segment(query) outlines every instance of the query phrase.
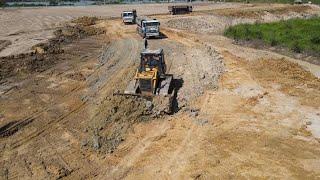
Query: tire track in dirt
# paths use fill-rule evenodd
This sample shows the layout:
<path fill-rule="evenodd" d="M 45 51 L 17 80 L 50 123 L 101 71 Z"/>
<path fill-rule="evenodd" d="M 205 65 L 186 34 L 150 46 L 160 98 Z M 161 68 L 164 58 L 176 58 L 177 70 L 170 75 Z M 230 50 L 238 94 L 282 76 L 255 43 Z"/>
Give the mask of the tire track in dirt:
<path fill-rule="evenodd" d="M 47 131 L 55 126 L 55 124 L 57 124 L 62 121 L 66 119 L 70 116 L 75 113 L 77 113 L 85 106 L 86 102 L 84 102 L 77 107 L 65 114 L 64 114 L 57 119 L 49 121 L 46 125 L 42 126 L 41 130 L 39 130 L 28 135 L 29 136 L 24 136 L 21 141 L 16 141 L 9 146 L 13 149 L 15 149 L 25 144 L 26 144 L 35 138 L 40 136 L 41 135 L 46 132 L 49 133 L 51 132 L 47 132 Z M 44 113 L 44 112 L 45 111 L 41 112 Z"/>
<path fill-rule="evenodd" d="M 102 73 L 101 77 L 100 75 L 99 83 L 95 83 L 92 90 L 95 94 L 97 93 L 108 85 L 108 81 L 116 71 L 118 69 L 121 67 L 125 67 L 124 64 L 126 64 L 129 59 L 131 52 L 133 53 L 134 45 L 134 43 L 132 39 L 130 39 L 128 44 L 124 43 L 124 40 L 120 45 L 116 45 L 115 49 L 128 49 L 127 53 L 124 54 L 120 53 L 119 54 L 114 57 L 116 57 L 114 61 L 116 64 L 109 69 L 107 66 L 110 65 L 107 63 L 100 67 L 92 73 L 89 77 L 89 78 L 97 74 Z M 80 105 L 69 112 L 60 116 L 58 119 L 47 122 L 47 124 L 42 127 L 40 131 L 37 131 L 32 133 L 27 136 L 24 136 L 22 140 L 12 143 L 11 146 L 14 149 L 19 147 L 20 146 L 29 142 L 33 139 L 47 131 L 53 126 L 58 123 L 66 119 L 73 114 L 82 111 L 86 108 L 86 105 L 87 101 L 83 101 Z M 27 118 L 25 118 L 26 120 L 30 119 L 30 118 L 35 120 L 41 116 L 44 113 L 51 109 L 51 107 L 57 105 L 57 104 L 50 104 L 49 106 L 44 109 L 32 115 Z M 78 91 L 84 87 L 80 86 L 79 86 L 63 96 L 65 98 L 69 98 Z M 57 103 L 59 104 L 60 102 Z"/>
<path fill-rule="evenodd" d="M 146 154 L 150 152 L 154 148 L 156 141 L 150 139 L 151 136 L 155 138 L 164 136 L 169 129 L 164 130 L 163 127 L 172 127 L 166 120 L 162 125 L 152 128 L 138 143 L 134 143 L 130 148 L 125 146 L 123 150 L 128 152 L 116 166 L 107 171 L 109 173 L 102 178 L 114 178 L 116 179 L 131 178 L 136 168 L 136 164 L 143 160 Z M 192 47 L 198 49 L 205 47 L 205 46 L 186 39 L 180 39 L 178 41 L 170 36 L 168 39 L 156 40 L 149 40 L 149 46 L 151 49 L 164 48 L 166 62 L 169 67 L 169 73 L 173 73 L 176 77 L 177 70 L 182 67 L 182 74 L 186 73 L 189 78 L 193 75 L 188 73 L 189 68 L 183 68 L 182 64 L 186 64 L 193 59 L 185 59 L 191 56 L 199 56 L 201 52 L 189 50 Z M 182 137 L 184 138 L 177 145 L 173 151 L 167 153 L 167 159 L 166 163 L 157 164 L 158 167 L 163 170 L 161 174 L 162 177 L 168 177 L 167 173 L 172 168 L 178 168 L 181 159 L 188 159 L 195 152 L 197 148 L 196 144 L 198 144 L 202 137 L 200 139 L 201 134 L 205 134 L 204 130 L 196 125 L 191 125 L 191 127 Z M 193 86 L 188 85 L 184 88 L 191 89 Z M 198 68 L 193 66 L 194 71 L 198 72 Z M 211 57 L 205 52 L 201 51 L 206 56 Z M 174 177 L 179 177 L 179 174 L 175 174 Z M 186 152 L 183 151 L 186 149 L 191 149 Z M 194 57 L 193 61 L 197 59 Z M 201 65 L 199 69 L 202 69 Z M 197 80 L 194 80 L 195 83 Z M 205 65 L 211 64 L 209 63 Z"/>
<path fill-rule="evenodd" d="M 81 102 L 80 105 L 73 109 L 69 112 L 65 114 L 62 114 L 58 119 L 47 122 L 41 131 L 37 131 L 30 134 L 26 137 L 23 137 L 23 140 L 15 142 L 12 145 L 13 148 L 16 148 L 28 142 L 34 138 L 38 136 L 50 128 L 49 125 L 52 126 L 52 125 L 61 121 L 67 117 L 71 114 L 75 112 L 78 112 L 80 108 L 82 108 L 86 102 Z M 38 119 L 45 113 L 49 111 L 54 107 L 60 104 L 62 102 L 54 102 L 47 105 L 43 108 L 37 111 L 36 113 L 32 114 L 25 118 L 20 122 L 23 122 L 29 119 L 33 119 L 35 123 L 37 119 Z M 62 96 L 62 101 L 67 101 L 67 99 L 72 98 L 74 98 L 74 94 L 77 94 L 78 92 L 79 91 L 85 87 L 82 85 L 78 85 L 80 86 L 76 86 L 75 88 L 63 95 Z M 54 68 L 52 68 L 46 71 L 50 71 Z M 60 76 L 63 76 L 63 74 L 60 74 Z M 28 94 L 25 94 L 25 96 L 28 96 Z M 44 72 L 45 74 L 48 72 Z"/>
<path fill-rule="evenodd" d="M 143 139 L 138 142 L 137 143 L 127 154 L 116 166 L 112 168 L 110 172 L 109 172 L 102 178 L 111 179 L 122 179 L 126 177 L 134 165 L 136 161 L 142 157 L 145 152 L 153 143 L 156 138 L 160 137 L 168 131 L 170 127 L 170 125 L 166 123 L 162 123 L 158 128 L 150 130 L 147 135 L 143 137 Z"/>
<path fill-rule="evenodd" d="M 122 69 L 127 67 L 135 63 L 134 59 L 132 59 L 132 54 L 136 54 L 138 51 L 138 43 L 133 38 L 128 40 L 124 40 L 119 43 L 116 43 L 110 46 L 116 49 L 124 49 L 126 53 L 119 53 L 109 58 L 107 63 L 104 64 L 98 68 L 92 73 L 91 72 L 90 77 L 94 79 L 95 75 L 99 77 L 99 84 L 94 83 L 95 87 L 94 90 L 96 94 L 95 96 L 98 97 L 102 96 L 102 98 L 104 97 L 103 93 L 104 89 L 108 89 L 108 84 L 110 79 L 114 78 L 115 74 L 118 74 L 117 70 L 121 68 Z M 33 142 L 35 138 L 42 136 L 46 136 L 50 134 L 51 137 L 56 137 L 52 133 L 51 129 L 54 129 L 54 127 L 58 127 L 65 122 L 70 119 L 75 115 L 75 116 L 80 112 L 86 111 L 87 109 L 91 109 L 92 104 L 90 103 L 94 103 L 97 101 L 92 100 L 86 101 L 82 104 L 66 114 L 63 114 L 60 118 L 52 120 L 39 131 L 38 130 L 29 135 L 20 141 L 15 142 L 11 146 L 13 149 L 29 143 L 29 142 Z M 70 95 L 77 94 L 78 89 L 79 90 L 83 88 L 79 87 L 70 91 Z M 42 113 L 44 113 L 51 108 L 48 108 L 36 114 L 40 117 Z M 67 95 L 64 95 L 65 98 L 72 98 Z M 74 147 L 75 151 L 77 151 L 78 147 Z M 86 84 L 90 84 L 90 79 L 89 82 Z M 60 138 L 57 135 L 56 138 Z"/>

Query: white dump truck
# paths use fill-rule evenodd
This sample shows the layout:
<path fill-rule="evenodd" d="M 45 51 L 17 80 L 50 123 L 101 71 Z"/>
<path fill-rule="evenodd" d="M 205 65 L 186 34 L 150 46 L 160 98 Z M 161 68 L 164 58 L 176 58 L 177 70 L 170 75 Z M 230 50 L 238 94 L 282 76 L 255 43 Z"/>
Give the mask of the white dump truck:
<path fill-rule="evenodd" d="M 143 17 L 138 17 L 136 22 L 137 24 L 137 32 L 143 37 L 148 38 L 152 37 L 159 38 L 160 36 L 160 24 L 159 20 L 155 19 L 150 19 Z"/>
<path fill-rule="evenodd" d="M 123 22 L 123 23 L 127 24 L 128 23 L 134 24 L 136 21 L 136 19 L 137 15 L 136 10 L 133 10 L 129 11 L 123 11 L 121 15 Z"/>

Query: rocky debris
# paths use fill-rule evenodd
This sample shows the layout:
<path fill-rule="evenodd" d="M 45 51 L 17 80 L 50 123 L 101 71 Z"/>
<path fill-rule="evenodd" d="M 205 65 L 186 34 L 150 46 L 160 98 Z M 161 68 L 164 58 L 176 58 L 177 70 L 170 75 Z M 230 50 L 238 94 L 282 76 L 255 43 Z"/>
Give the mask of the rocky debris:
<path fill-rule="evenodd" d="M 99 113 L 102 117 L 98 117 L 91 120 L 88 125 L 88 136 L 93 138 L 89 138 L 89 144 L 91 148 L 99 152 L 108 153 L 112 153 L 124 139 L 126 133 L 134 123 L 147 120 L 150 118 L 148 114 L 150 114 L 145 104 L 149 104 L 146 99 L 134 97 L 116 96 L 110 96 L 107 98 L 99 105 L 101 110 Z"/>
<path fill-rule="evenodd" d="M 213 15 L 209 15 L 211 16 L 194 16 L 184 17 L 172 19 L 166 22 L 166 25 L 171 28 L 186 30 L 197 33 L 219 33 L 217 34 L 223 33 L 224 29 L 230 26 L 238 24 L 241 22 L 244 23 L 253 23 L 254 21 L 255 20 L 245 19 L 236 19 L 228 17 L 219 16 Z"/>
<path fill-rule="evenodd" d="M 166 114 L 170 114 L 173 113 L 173 99 L 174 97 L 170 95 L 166 96 L 157 96 L 153 97 L 152 102 L 152 109 L 151 115 L 152 113 L 153 117 L 158 117 L 162 116 Z"/>
<path fill-rule="evenodd" d="M 150 101 L 146 101 L 146 108 L 148 111 L 152 111 L 153 107 L 153 103 Z"/>
<path fill-rule="evenodd" d="M 225 72 L 225 66 L 224 64 L 222 55 L 218 52 L 210 45 L 206 44 L 203 44 L 206 46 L 207 52 L 210 55 L 215 66 L 212 67 L 213 69 L 211 76 L 211 80 L 212 80 L 210 84 L 211 84 L 213 88 L 217 88 L 219 79 L 221 75 Z"/>
<path fill-rule="evenodd" d="M 164 97 L 156 96 L 152 98 L 146 98 L 130 96 L 121 96 L 113 95 L 115 96 L 110 96 L 103 101 L 101 105 L 99 105 L 102 110 L 100 113 L 106 118 L 97 118 L 92 120 L 88 126 L 88 137 L 90 137 L 88 142 L 83 141 L 82 147 L 90 147 L 96 151 L 104 153 L 113 153 L 120 143 L 124 140 L 128 130 L 131 129 L 132 125 L 138 122 L 146 121 L 163 116 L 167 114 L 171 113 L 170 101 L 173 101 L 171 96 Z"/>
<path fill-rule="evenodd" d="M 50 175 L 51 179 L 61 179 L 66 177 L 71 174 L 73 170 L 68 169 L 68 168 L 63 165 L 62 165 L 58 162 L 54 161 L 48 162 L 41 161 L 41 163 L 44 167 L 48 174 Z"/>
<path fill-rule="evenodd" d="M 96 150 L 100 149 L 101 145 L 101 141 L 100 143 L 101 139 L 101 137 L 97 135 L 94 135 L 92 138 L 93 148 Z"/>
<path fill-rule="evenodd" d="M 65 177 L 66 177 L 71 174 L 71 171 L 63 167 L 59 169 L 57 179 L 61 179 Z"/>
<path fill-rule="evenodd" d="M 200 109 L 190 109 L 190 116 L 193 117 L 197 117 L 199 114 Z"/>

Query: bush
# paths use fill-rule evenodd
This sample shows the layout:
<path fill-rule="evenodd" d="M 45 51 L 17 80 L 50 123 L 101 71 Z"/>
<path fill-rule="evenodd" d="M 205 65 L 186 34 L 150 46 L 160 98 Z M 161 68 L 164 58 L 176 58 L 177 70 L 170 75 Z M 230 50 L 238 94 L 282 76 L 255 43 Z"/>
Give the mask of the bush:
<path fill-rule="evenodd" d="M 300 43 L 296 41 L 296 43 L 295 41 L 291 49 L 294 51 L 292 52 L 298 53 L 302 53 L 303 49 L 302 46 L 299 44 Z"/>
<path fill-rule="evenodd" d="M 49 5 L 52 6 L 57 6 L 58 5 L 58 1 L 56 0 L 49 0 Z"/>
<path fill-rule="evenodd" d="M 5 0 L 0 0 L 0 7 L 4 7 L 6 4 Z"/>
<path fill-rule="evenodd" d="M 276 46 L 280 43 L 274 38 L 272 38 L 270 44 L 272 46 Z"/>
<path fill-rule="evenodd" d="M 317 37 L 313 37 L 311 38 L 311 42 L 315 44 L 320 45 L 320 37 L 319 36 Z"/>

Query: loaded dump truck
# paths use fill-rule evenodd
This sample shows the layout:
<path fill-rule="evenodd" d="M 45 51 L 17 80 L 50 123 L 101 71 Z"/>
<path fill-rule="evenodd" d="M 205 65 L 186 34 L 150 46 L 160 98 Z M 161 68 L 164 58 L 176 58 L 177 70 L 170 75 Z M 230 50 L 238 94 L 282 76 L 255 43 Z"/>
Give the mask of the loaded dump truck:
<path fill-rule="evenodd" d="M 137 25 L 137 31 L 141 36 L 145 38 L 156 37 L 160 37 L 160 22 L 158 20 L 154 19 L 149 19 L 145 17 L 138 17 L 136 21 Z"/>
<path fill-rule="evenodd" d="M 126 11 L 122 12 L 121 16 L 123 21 L 123 23 L 126 23 L 124 24 L 129 23 L 133 24 L 137 21 L 136 20 L 137 15 L 136 10 L 131 10 L 133 11 Z"/>
<path fill-rule="evenodd" d="M 168 6 L 169 13 L 173 15 L 178 14 L 186 14 L 192 12 L 192 6 L 190 5 L 174 5 L 172 6 Z"/>

